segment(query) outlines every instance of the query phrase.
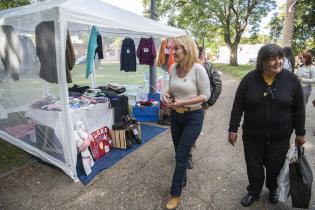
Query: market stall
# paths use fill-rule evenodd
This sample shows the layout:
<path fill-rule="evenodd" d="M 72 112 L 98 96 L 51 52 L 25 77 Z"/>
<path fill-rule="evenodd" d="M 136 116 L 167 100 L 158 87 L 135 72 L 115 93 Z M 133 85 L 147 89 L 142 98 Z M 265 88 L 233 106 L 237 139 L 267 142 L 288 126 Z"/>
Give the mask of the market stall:
<path fill-rule="evenodd" d="M 81 102 L 84 106 L 76 107 L 69 96 L 68 85 L 71 80 L 71 70 L 73 62 L 71 45 L 68 45 L 69 33 L 85 33 L 90 35 L 94 25 L 102 36 L 110 35 L 131 36 L 146 36 L 150 38 L 173 37 L 184 34 L 184 31 L 157 22 L 137 15 L 107 4 L 99 0 L 54 0 L 41 3 L 0 11 L 0 55 L 3 65 L 0 71 L 3 76 L 0 82 L 0 138 L 5 140 L 42 159 L 60 168 L 74 180 L 78 180 L 77 171 L 77 162 L 78 146 L 77 137 L 84 134 L 80 129 L 86 132 L 104 132 L 108 130 L 103 126 L 110 128 L 114 121 L 113 108 L 109 107 L 106 100 Z M 43 138 L 50 138 L 49 144 L 39 143 L 40 135 L 44 129 Z M 100 133 L 94 133 L 95 138 L 99 137 Z M 42 145 L 48 145 L 50 152 Z M 95 76 L 92 69 L 91 79 Z M 79 126 L 84 124 L 84 129 Z M 98 119 L 101 113 L 102 118 Z M 92 87 L 97 85 L 92 83 Z"/>

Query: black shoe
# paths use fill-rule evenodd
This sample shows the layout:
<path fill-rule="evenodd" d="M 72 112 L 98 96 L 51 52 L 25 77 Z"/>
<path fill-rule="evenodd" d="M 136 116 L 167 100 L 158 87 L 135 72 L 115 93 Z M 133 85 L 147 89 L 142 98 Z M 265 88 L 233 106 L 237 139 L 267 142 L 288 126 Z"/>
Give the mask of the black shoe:
<path fill-rule="evenodd" d="M 189 168 L 187 169 L 193 169 L 193 163 L 192 158 L 192 154 L 189 154 L 188 163 L 187 167 Z"/>
<path fill-rule="evenodd" d="M 272 190 L 274 191 L 270 191 L 269 194 L 269 199 L 270 203 L 275 204 L 277 204 L 279 201 L 279 195 L 277 190 Z"/>
<path fill-rule="evenodd" d="M 255 201 L 259 199 L 259 195 L 252 195 L 248 194 L 242 198 L 241 203 L 244 207 L 248 207 L 249 206 Z"/>

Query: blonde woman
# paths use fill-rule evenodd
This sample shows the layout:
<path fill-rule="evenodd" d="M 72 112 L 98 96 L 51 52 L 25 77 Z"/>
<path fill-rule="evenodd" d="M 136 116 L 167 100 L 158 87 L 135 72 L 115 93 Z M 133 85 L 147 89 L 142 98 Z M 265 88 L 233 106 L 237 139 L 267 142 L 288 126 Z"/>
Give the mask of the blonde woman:
<path fill-rule="evenodd" d="M 174 209 L 178 206 L 183 186 L 186 186 L 186 176 L 187 164 L 190 150 L 200 134 L 203 125 L 204 113 L 201 104 L 209 99 L 210 95 L 210 82 L 206 70 L 202 65 L 198 63 L 198 50 L 196 45 L 192 38 L 187 36 L 180 36 L 175 39 L 174 50 L 174 57 L 175 63 L 171 68 L 169 86 L 169 88 L 163 96 L 163 100 L 166 105 L 171 108 L 171 132 L 175 150 L 175 154 L 176 164 L 173 176 L 170 198 L 166 205 L 166 209 Z"/>

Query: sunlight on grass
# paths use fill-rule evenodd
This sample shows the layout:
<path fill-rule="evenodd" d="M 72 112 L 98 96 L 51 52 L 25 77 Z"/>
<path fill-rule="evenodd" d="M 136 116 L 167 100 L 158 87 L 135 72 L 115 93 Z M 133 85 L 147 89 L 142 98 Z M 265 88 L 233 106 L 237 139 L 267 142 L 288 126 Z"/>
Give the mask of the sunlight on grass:
<path fill-rule="evenodd" d="M 255 66 L 253 65 L 247 65 L 231 66 L 227 64 L 215 63 L 214 62 L 214 67 L 225 73 L 228 73 L 238 78 L 242 78 L 244 76 L 250 71 L 255 69 Z"/>
<path fill-rule="evenodd" d="M 144 78 L 144 74 L 145 72 L 149 72 L 149 66 L 147 65 L 137 65 L 137 71 L 135 72 L 128 72 L 120 71 L 120 64 L 118 63 L 108 63 L 104 64 L 101 64 L 98 68 L 96 72 L 96 79 L 97 85 L 107 85 L 108 83 L 117 82 L 121 84 L 145 84 Z M 81 84 L 90 85 L 91 83 L 91 79 L 86 79 L 85 76 L 85 64 L 81 64 L 83 65 L 76 65 L 74 69 L 71 71 L 73 83 L 76 84 Z M 163 75 L 163 71 L 161 68 L 157 68 L 157 77 L 161 76 Z M 69 86 L 71 86 L 70 83 Z"/>

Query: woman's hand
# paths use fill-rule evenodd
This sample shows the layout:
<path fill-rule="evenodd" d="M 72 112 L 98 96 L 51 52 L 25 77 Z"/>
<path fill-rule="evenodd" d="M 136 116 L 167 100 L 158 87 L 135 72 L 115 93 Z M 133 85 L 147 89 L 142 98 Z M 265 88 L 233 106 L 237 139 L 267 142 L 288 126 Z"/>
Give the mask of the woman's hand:
<path fill-rule="evenodd" d="M 167 106 L 170 102 L 171 97 L 169 93 L 165 93 L 162 98 L 163 104 L 164 102 Z"/>
<path fill-rule="evenodd" d="M 181 107 L 186 104 L 184 102 L 183 100 L 175 99 L 175 102 L 170 103 L 167 105 L 171 108 L 174 108 Z"/>
<path fill-rule="evenodd" d="M 229 143 L 233 145 L 234 147 L 237 140 L 237 133 L 233 132 L 229 132 L 228 139 Z"/>
<path fill-rule="evenodd" d="M 306 142 L 304 136 L 296 136 L 295 141 L 296 145 L 301 146 Z"/>

